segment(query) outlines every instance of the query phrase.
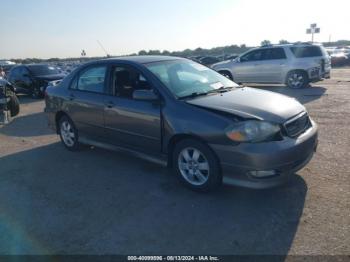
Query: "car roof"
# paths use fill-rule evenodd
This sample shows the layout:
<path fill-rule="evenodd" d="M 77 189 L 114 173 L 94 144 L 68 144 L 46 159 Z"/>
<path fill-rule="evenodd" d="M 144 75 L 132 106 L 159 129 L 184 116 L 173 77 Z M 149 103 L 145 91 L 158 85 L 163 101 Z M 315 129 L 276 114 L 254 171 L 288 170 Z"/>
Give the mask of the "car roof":
<path fill-rule="evenodd" d="M 131 62 L 139 64 L 144 64 L 157 62 L 166 61 L 179 60 L 184 59 L 184 58 L 169 56 L 156 56 L 147 55 L 143 56 L 127 56 L 121 57 L 111 58 L 99 60 L 96 61 L 102 61 L 121 62 Z"/>

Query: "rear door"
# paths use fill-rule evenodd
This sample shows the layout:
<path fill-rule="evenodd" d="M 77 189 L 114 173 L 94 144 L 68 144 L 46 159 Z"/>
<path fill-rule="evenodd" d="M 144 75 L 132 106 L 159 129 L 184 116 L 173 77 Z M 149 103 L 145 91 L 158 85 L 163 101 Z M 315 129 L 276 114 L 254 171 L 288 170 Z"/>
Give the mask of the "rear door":
<path fill-rule="evenodd" d="M 263 52 L 261 61 L 257 67 L 257 69 L 260 73 L 260 77 L 259 82 L 274 83 L 279 83 L 284 82 L 282 78 L 284 74 L 283 73 L 285 70 L 287 59 L 284 49 L 281 47 L 278 47 L 274 48 L 269 48 L 263 49 Z"/>
<path fill-rule="evenodd" d="M 133 100 L 133 92 L 138 89 L 143 90 L 154 90 L 151 82 L 137 69 L 129 65 L 119 64 L 114 64 L 111 68 L 111 84 L 110 89 L 111 95 L 106 102 L 105 109 L 105 122 L 107 138 L 111 143 L 124 146 L 141 151 L 156 155 L 160 153 L 161 149 L 161 106 L 160 102 Z"/>
<path fill-rule="evenodd" d="M 73 80 L 68 90 L 67 107 L 68 114 L 72 119 L 79 131 L 79 135 L 86 136 L 95 139 L 102 139 L 104 135 L 104 111 L 105 101 L 108 96 L 107 93 L 107 70 L 108 66 L 105 64 L 96 64 L 83 69 Z"/>

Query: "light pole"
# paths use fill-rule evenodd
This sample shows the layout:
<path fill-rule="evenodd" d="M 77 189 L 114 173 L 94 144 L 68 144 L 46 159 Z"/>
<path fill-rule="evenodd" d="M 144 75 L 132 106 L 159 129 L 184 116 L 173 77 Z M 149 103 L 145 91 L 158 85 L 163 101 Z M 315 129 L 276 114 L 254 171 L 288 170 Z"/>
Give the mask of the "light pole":
<path fill-rule="evenodd" d="M 310 28 L 309 27 L 306 31 L 307 34 L 311 34 L 312 36 L 312 44 L 314 41 L 314 34 L 320 33 L 320 28 L 316 26 L 318 25 L 315 23 L 313 24 L 312 25 L 311 23 Z"/>

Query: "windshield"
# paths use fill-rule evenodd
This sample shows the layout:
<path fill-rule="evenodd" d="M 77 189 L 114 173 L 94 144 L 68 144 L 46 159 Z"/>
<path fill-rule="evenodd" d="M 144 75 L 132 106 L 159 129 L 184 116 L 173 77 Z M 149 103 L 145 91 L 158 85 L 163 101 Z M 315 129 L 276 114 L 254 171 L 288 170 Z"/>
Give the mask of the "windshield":
<path fill-rule="evenodd" d="M 30 66 L 29 68 L 33 75 L 37 76 L 46 75 L 52 75 L 59 74 L 58 70 L 54 67 L 46 65 L 33 65 L 35 66 Z"/>
<path fill-rule="evenodd" d="M 182 98 L 194 95 L 199 95 L 226 89 L 227 88 L 237 87 L 238 85 L 232 81 L 207 67 L 191 61 L 183 60 L 175 60 L 173 61 L 166 61 L 151 63 L 145 65 L 152 73 L 156 75 L 165 86 L 178 98 Z"/>

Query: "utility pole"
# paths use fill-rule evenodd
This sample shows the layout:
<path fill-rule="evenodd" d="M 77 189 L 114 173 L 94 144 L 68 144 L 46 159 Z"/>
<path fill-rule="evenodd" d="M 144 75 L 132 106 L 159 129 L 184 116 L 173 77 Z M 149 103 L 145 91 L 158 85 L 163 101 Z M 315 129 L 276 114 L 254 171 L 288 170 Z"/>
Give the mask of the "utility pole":
<path fill-rule="evenodd" d="M 320 28 L 316 26 L 318 25 L 315 23 L 314 23 L 310 25 L 310 28 L 307 28 L 306 33 L 307 34 L 311 34 L 312 36 L 312 44 L 314 41 L 314 34 L 320 33 Z"/>

